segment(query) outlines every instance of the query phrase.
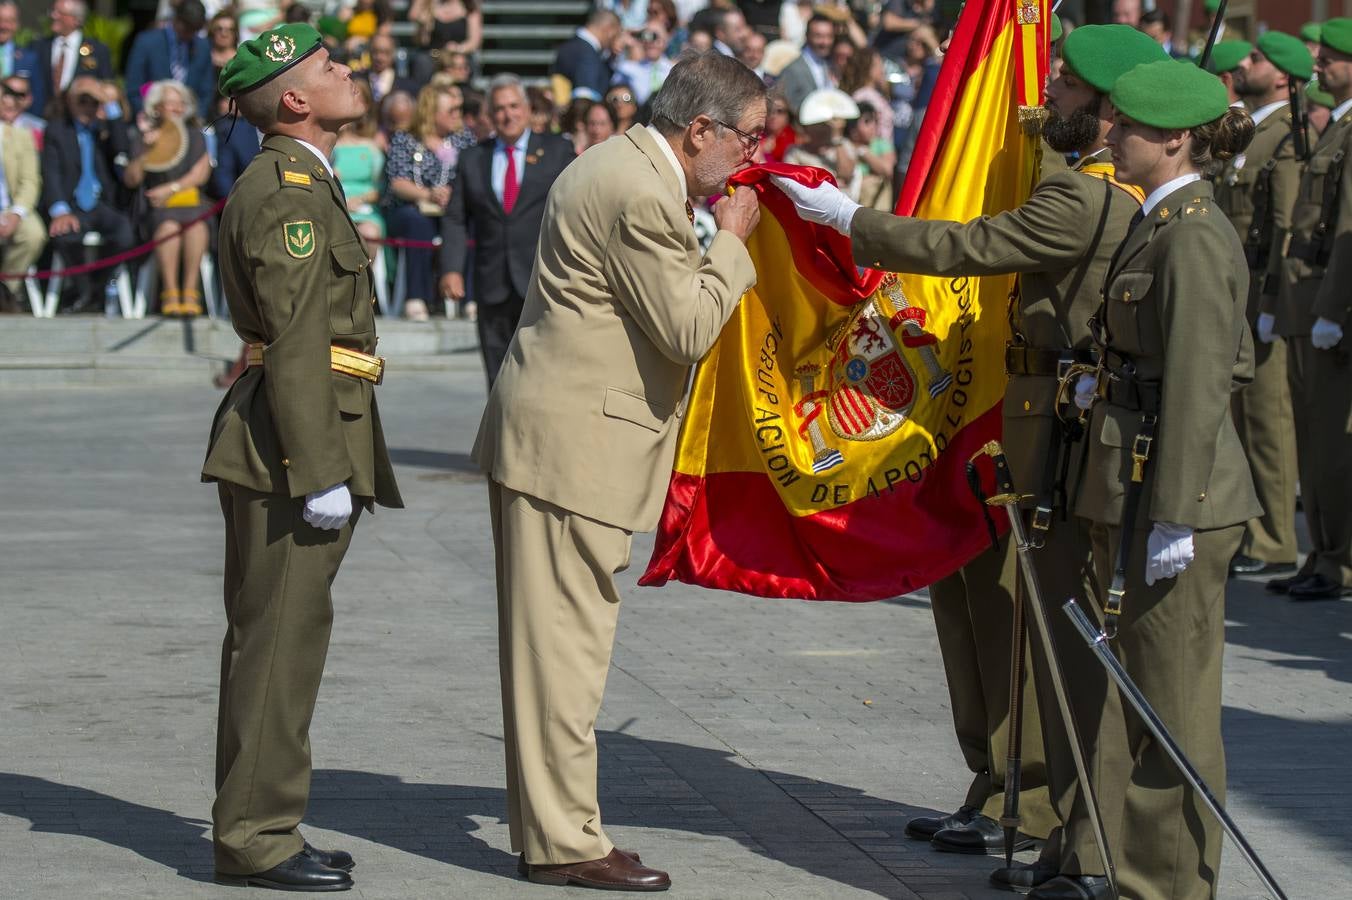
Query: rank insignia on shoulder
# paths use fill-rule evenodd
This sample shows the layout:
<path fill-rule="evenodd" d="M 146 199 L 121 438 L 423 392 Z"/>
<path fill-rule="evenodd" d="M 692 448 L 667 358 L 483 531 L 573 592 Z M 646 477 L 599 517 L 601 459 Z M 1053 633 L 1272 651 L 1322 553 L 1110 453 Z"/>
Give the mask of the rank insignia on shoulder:
<path fill-rule="evenodd" d="M 298 172 L 287 170 L 282 171 L 282 179 L 285 184 L 290 184 L 304 186 L 310 186 L 312 182 L 309 174 L 302 172 Z"/>
<path fill-rule="evenodd" d="M 296 259 L 305 259 L 314 254 L 316 242 L 313 223 L 307 220 L 284 223 L 284 244 L 287 254 Z"/>

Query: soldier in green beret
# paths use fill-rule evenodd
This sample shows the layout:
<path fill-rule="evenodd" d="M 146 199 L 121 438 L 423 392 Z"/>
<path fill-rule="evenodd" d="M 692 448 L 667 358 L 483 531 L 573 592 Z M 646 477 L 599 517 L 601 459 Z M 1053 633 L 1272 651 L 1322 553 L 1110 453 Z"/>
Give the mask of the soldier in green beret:
<path fill-rule="evenodd" d="M 1286 340 L 1275 334 L 1273 308 L 1280 283 L 1281 259 L 1298 190 L 1303 156 L 1314 141 L 1307 132 L 1297 142 L 1291 110 L 1291 86 L 1309 81 L 1313 68 L 1312 56 L 1298 37 L 1270 30 L 1260 37 L 1256 47 L 1235 72 L 1235 90 L 1244 99 L 1257 128 L 1249 148 L 1224 164 L 1217 177 L 1216 201 L 1241 236 L 1250 273 L 1248 318 L 1256 336 L 1254 381 L 1233 396 L 1234 420 L 1247 455 L 1264 515 L 1250 521 L 1230 572 L 1234 575 L 1272 575 L 1295 571 L 1298 550 L 1295 529 L 1296 456 L 1295 432 L 1287 374 Z"/>
<path fill-rule="evenodd" d="M 1322 134 L 1330 123 L 1332 110 L 1336 104 L 1331 94 L 1321 89 L 1316 78 L 1306 86 L 1304 93 L 1306 104 L 1306 115 L 1311 129 L 1316 137 Z"/>
<path fill-rule="evenodd" d="M 1058 375 L 1072 365 L 1093 363 L 1092 342 L 1087 323 L 1100 306 L 1100 291 L 1112 254 L 1122 241 L 1144 195 L 1116 179 L 1105 140 L 1112 123 L 1108 93 L 1118 76 L 1142 63 L 1168 59 L 1161 45 L 1126 24 L 1076 27 L 1064 40 L 1062 73 L 1049 85 L 1044 139 L 1059 153 L 1077 155 L 1075 169 L 1045 177 L 1021 207 L 966 223 L 916 220 L 858 208 L 833 187 L 807 188 L 785 179 L 775 179 L 806 219 L 830 225 L 851 237 L 856 262 L 878 269 L 945 276 L 1020 273 L 1018 299 L 1005 363 L 1009 381 L 1003 405 L 1005 443 L 1016 486 L 1032 498 L 1025 504 L 1031 532 L 1042 544 L 1034 554 L 1037 577 L 1047 597 L 1077 597 L 1085 606 L 1098 607 L 1100 590 L 1094 582 L 1087 528 L 1069 511 L 1069 492 L 1078 481 L 1082 446 L 1075 411 L 1058 404 Z M 998 700 L 1008 695 L 1011 564 L 1000 570 L 989 553 L 953 577 L 931 586 L 931 597 L 957 722 L 963 697 L 975 692 L 1005 717 Z M 1077 799 L 1076 772 L 1040 645 L 1033 643 L 1033 655 L 1049 790 L 1057 826 L 1085 815 Z M 1035 890 L 1058 875 L 1104 877 L 1102 865 L 1087 821 L 1048 841 L 1037 864 L 997 870 L 991 880 L 1001 887 Z M 1096 722 L 1105 687 L 1103 673 L 1064 616 L 1051 620 L 1073 706 L 1081 722 Z M 932 839 L 936 845 L 1000 848 L 1002 835 L 988 801 L 982 813 L 957 826 L 932 819 L 943 827 Z M 1040 804 L 1025 803 L 1021 811 L 1030 832 L 1047 829 Z M 1003 730 L 992 728 L 988 744 L 1003 747 Z M 969 795 L 968 806 L 981 804 L 984 798 Z"/>
<path fill-rule="evenodd" d="M 1301 39 L 1306 45 L 1307 49 L 1311 52 L 1312 56 L 1318 52 L 1320 42 L 1321 28 L 1320 22 L 1308 22 L 1301 26 L 1299 33 Z"/>
<path fill-rule="evenodd" d="M 1269 307 L 1274 319 L 1274 333 L 1286 339 L 1302 501 L 1313 549 L 1294 576 L 1268 581 L 1268 588 L 1297 600 L 1337 599 L 1352 589 L 1352 441 L 1346 428 L 1352 408 L 1352 365 L 1343 335 L 1352 306 L 1352 169 L 1345 159 L 1352 151 L 1352 18 L 1335 18 L 1321 25 L 1321 44 L 1314 66 L 1321 87 L 1333 96 L 1332 121 L 1318 139 L 1301 177 L 1278 297 Z"/>
<path fill-rule="evenodd" d="M 1243 535 L 1243 523 L 1261 512 L 1230 412 L 1231 390 L 1253 377 L 1253 349 L 1246 313 L 1249 271 L 1239 236 L 1220 210 L 1202 173 L 1214 162 L 1242 152 L 1253 135 L 1252 119 L 1242 110 L 1230 108 L 1226 90 L 1216 77 L 1188 63 L 1169 61 L 1140 65 L 1120 78 L 1110 94 L 1117 116 L 1108 140 L 1119 177 L 1147 192 L 1141 216 L 1109 266 L 1103 308 L 1094 324 L 1104 370 L 1081 378 L 1075 389 L 1075 404 L 1092 411 L 1088 459 L 1076 511 L 1090 521 L 1094 560 L 1100 583 L 1111 585 L 1103 618 L 1120 661 L 1210 787 L 1223 799 L 1226 769 L 1220 725 L 1226 571 Z M 1222 835 L 1218 822 L 1188 786 L 1164 749 L 1112 688 L 1104 694 L 1091 766 L 1117 871 L 1119 895 L 1137 900 L 1214 900 Z M 1106 897 L 1103 881 L 1058 879 L 1043 886 L 1041 898 Z"/>
<path fill-rule="evenodd" d="M 1226 40 L 1217 42 L 1214 46 L 1209 65 L 1209 70 L 1215 73 L 1227 89 L 1231 106 L 1243 105 L 1235 87 L 1236 72 L 1253 50 L 1253 45 L 1246 40 Z"/>
<path fill-rule="evenodd" d="M 220 88 L 248 122 L 266 134 L 261 150 L 235 184 L 220 220 L 219 261 L 234 328 L 248 347 L 249 368 L 236 380 L 216 413 L 202 479 L 216 482 L 226 525 L 225 604 L 228 624 L 222 657 L 213 833 L 216 882 L 303 891 L 350 889 L 351 855 L 313 849 L 298 831 L 309 795 L 311 767 L 308 731 L 322 674 L 332 624 L 331 588 L 362 508 L 402 506 L 381 429 L 374 393 L 384 362 L 372 354 L 376 346 L 370 261 L 327 159 L 341 126 L 362 117 L 366 105 L 347 68 L 331 60 L 317 31 L 305 24 L 278 26 L 243 44 L 221 73 Z"/>

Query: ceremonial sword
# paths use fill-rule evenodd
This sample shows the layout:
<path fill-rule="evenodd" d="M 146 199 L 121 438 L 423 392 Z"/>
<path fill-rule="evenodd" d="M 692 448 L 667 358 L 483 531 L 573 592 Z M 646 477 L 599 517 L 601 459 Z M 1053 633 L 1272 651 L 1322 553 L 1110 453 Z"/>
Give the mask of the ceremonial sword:
<path fill-rule="evenodd" d="M 1019 565 L 1030 604 L 1034 627 L 1045 656 L 1048 672 L 1060 715 L 1067 735 L 1081 793 L 1112 896 L 1118 897 L 1116 876 L 1097 799 L 1089 777 L 1079 730 L 1066 690 L 1063 672 L 1053 643 L 1046 604 L 1038 582 L 1032 559 L 1033 547 L 1028 538 L 1019 504 L 1022 498 L 1016 491 L 1004 450 L 999 441 L 989 441 L 968 460 L 968 476 L 975 492 L 980 488 L 974 464 L 985 455 L 994 463 L 997 492 L 988 497 L 978 493 L 978 498 L 988 506 L 1001 506 L 1005 508 L 1018 555 Z M 1007 821 L 1017 822 L 1017 804 L 1013 816 L 1008 815 L 1001 821 L 1005 828 L 1007 855 L 1013 836 Z M 1020 625 L 1021 613 L 1017 611 L 1023 600 L 1015 591 L 1016 626 Z M 1006 811 L 1009 811 L 1009 778 L 1007 773 L 1006 786 Z"/>

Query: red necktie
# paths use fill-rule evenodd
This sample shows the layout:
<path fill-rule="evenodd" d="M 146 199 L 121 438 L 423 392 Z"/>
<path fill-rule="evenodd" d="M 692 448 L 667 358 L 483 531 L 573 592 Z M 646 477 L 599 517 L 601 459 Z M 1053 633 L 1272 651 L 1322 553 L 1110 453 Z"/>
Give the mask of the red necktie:
<path fill-rule="evenodd" d="M 514 158 L 514 145 L 505 145 L 506 164 L 502 200 L 502 205 L 505 213 L 511 214 L 519 193 L 519 183 Z"/>

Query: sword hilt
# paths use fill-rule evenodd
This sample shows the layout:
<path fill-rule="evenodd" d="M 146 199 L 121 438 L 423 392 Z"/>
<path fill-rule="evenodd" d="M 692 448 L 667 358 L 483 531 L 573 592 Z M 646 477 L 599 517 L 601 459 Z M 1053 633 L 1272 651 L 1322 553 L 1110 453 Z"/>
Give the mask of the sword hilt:
<path fill-rule="evenodd" d="M 987 506 L 1013 506 L 1032 496 L 1018 494 L 1015 489 L 1012 476 L 1002 444 L 997 440 L 991 440 L 978 449 L 969 459 L 969 465 L 973 465 L 980 457 L 989 457 L 992 461 L 995 471 L 996 493 L 985 497 L 984 501 Z"/>

